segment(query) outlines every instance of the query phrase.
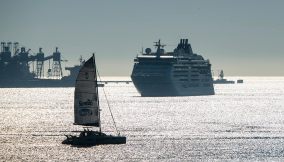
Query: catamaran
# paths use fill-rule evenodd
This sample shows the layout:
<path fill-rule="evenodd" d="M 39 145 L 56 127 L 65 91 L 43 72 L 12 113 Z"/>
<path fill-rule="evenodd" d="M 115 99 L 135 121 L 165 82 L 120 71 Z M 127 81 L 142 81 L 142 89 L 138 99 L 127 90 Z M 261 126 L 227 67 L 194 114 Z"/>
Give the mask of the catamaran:
<path fill-rule="evenodd" d="M 81 68 L 77 77 L 75 86 L 74 105 L 74 124 L 79 125 L 91 127 L 98 127 L 100 131 L 93 131 L 88 128 L 81 131 L 79 136 L 66 135 L 67 138 L 62 142 L 63 144 L 80 145 L 89 145 L 110 144 L 126 144 L 126 136 L 120 136 L 117 129 L 111 110 L 110 111 L 116 131 L 118 135 L 116 136 L 104 134 L 101 129 L 100 108 L 99 102 L 98 83 L 97 79 L 98 73 L 95 62 L 95 58 L 94 54 L 88 61 L 87 60 Z"/>

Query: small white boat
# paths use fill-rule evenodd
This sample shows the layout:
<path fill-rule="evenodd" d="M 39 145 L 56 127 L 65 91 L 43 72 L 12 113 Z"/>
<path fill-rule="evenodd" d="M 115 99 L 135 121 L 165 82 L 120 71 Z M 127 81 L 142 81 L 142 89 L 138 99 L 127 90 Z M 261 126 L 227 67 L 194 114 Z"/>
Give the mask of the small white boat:
<path fill-rule="evenodd" d="M 218 77 L 220 77 L 212 82 L 215 84 L 233 84 L 236 82 L 234 81 L 229 81 L 231 80 L 224 79 L 224 74 L 223 70 L 221 70 Z"/>

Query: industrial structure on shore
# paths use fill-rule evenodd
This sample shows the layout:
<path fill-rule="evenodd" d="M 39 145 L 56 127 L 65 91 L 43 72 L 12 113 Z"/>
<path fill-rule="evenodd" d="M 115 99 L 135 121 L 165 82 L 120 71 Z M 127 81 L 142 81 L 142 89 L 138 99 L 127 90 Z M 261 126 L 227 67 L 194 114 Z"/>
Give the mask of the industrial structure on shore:
<path fill-rule="evenodd" d="M 11 42 L 1 42 L 0 61 L 0 87 L 65 87 L 74 86 L 75 81 L 76 77 L 81 65 L 76 66 L 72 67 L 68 67 L 65 69 L 70 71 L 70 75 L 63 77 L 63 74 L 61 62 L 67 60 L 62 60 L 61 54 L 57 47 L 53 53 L 46 56 L 41 47 L 37 54 L 30 54 L 30 49 L 27 50 L 25 47 L 20 47 L 18 42 L 13 43 Z M 48 66 L 47 70 L 44 69 Z"/>

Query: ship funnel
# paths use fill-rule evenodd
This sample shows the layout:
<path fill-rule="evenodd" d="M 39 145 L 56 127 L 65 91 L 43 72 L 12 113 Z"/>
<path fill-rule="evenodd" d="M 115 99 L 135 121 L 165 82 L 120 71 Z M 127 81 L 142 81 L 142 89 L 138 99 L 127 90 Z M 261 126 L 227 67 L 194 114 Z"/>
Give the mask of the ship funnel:
<path fill-rule="evenodd" d="M 25 48 L 23 46 L 21 49 L 21 53 L 25 53 Z"/>
<path fill-rule="evenodd" d="M 185 44 L 188 44 L 188 39 L 185 39 Z"/>
<path fill-rule="evenodd" d="M 6 43 L 5 42 L 1 42 L 1 52 L 4 52 L 4 48 Z"/>

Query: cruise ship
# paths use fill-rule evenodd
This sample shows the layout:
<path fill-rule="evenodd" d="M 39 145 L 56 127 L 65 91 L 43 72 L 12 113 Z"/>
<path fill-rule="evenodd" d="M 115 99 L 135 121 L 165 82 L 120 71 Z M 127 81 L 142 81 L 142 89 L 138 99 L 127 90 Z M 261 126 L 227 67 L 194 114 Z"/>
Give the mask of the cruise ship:
<path fill-rule="evenodd" d="M 215 95 L 211 70 L 211 65 L 209 61 L 210 60 L 206 60 L 200 55 L 193 53 L 191 46 L 188 42 L 188 39 L 181 39 L 180 42 L 174 50 L 173 52 L 165 52 L 164 47 L 166 45 L 162 45 L 160 41 L 155 42 L 156 52 L 152 52 L 151 48 L 146 48 L 144 54 L 143 52 L 134 59 L 134 65 L 133 70 L 131 76 L 133 83 L 140 94 L 145 97 L 158 96 L 185 96 L 208 95 Z"/>

